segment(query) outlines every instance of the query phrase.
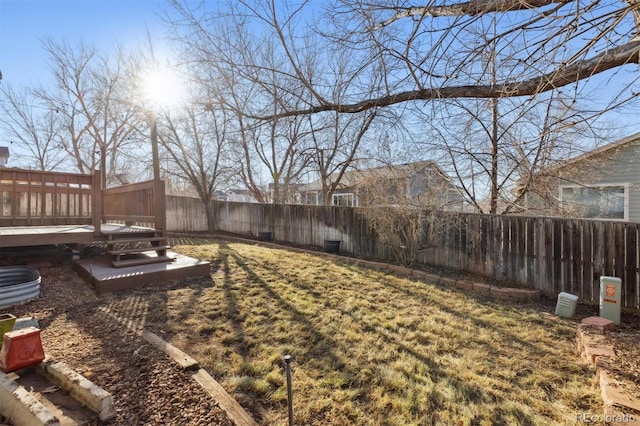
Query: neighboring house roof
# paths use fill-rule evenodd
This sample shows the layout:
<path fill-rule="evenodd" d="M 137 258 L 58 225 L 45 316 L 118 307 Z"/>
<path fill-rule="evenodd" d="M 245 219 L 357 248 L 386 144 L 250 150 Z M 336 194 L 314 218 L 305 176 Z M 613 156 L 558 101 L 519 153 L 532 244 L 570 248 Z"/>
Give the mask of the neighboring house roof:
<path fill-rule="evenodd" d="M 282 188 L 293 189 L 298 189 L 305 186 L 305 184 L 293 183 L 285 185 L 284 183 L 280 183 L 280 187 Z M 273 182 L 272 182 L 268 184 L 268 188 L 269 190 L 273 190 L 275 186 Z"/>
<path fill-rule="evenodd" d="M 604 154 L 610 151 L 624 146 L 631 143 L 640 142 L 640 133 L 636 133 L 619 140 L 599 147 L 572 158 L 564 162 L 547 168 L 541 171 L 542 173 L 547 174 L 561 169 L 571 165 L 585 161 Z"/>
<path fill-rule="evenodd" d="M 533 174 L 533 176 L 550 177 L 557 176 L 557 173 L 563 169 L 598 157 L 607 153 L 615 149 L 620 148 L 632 143 L 640 142 L 640 133 L 636 133 L 619 140 L 604 145 L 586 152 L 577 156 L 555 165 L 547 167 Z M 517 180 L 516 185 L 511 192 L 514 194 L 518 194 L 523 190 L 528 179 L 523 177 Z"/>
<path fill-rule="evenodd" d="M 253 192 L 247 189 L 229 189 L 227 194 L 244 195 L 249 196 L 253 196 Z"/>
<path fill-rule="evenodd" d="M 407 178 L 422 173 L 427 169 L 433 170 L 443 178 L 448 180 L 447 176 L 437 164 L 433 161 L 421 161 L 417 162 L 387 165 L 364 169 L 358 169 L 346 171 L 342 176 L 338 187 L 339 189 L 352 188 L 356 187 L 368 178 Z M 322 190 L 322 180 L 318 179 L 300 188 L 303 191 L 318 191 Z M 328 177 L 331 182 L 338 178 L 338 174 L 336 173 Z"/>

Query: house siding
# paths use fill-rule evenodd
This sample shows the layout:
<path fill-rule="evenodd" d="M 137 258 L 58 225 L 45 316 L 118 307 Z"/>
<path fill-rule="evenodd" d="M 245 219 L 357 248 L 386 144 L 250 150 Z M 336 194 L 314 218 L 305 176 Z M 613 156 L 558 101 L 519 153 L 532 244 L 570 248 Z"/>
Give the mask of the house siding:
<path fill-rule="evenodd" d="M 554 196 L 559 196 L 559 187 L 565 185 L 580 185 L 591 186 L 620 184 L 621 185 L 628 185 L 628 196 L 627 200 L 628 220 L 632 222 L 640 222 L 640 138 L 635 141 L 620 147 L 614 148 L 562 170 L 558 174 L 557 185 L 558 191 Z"/>

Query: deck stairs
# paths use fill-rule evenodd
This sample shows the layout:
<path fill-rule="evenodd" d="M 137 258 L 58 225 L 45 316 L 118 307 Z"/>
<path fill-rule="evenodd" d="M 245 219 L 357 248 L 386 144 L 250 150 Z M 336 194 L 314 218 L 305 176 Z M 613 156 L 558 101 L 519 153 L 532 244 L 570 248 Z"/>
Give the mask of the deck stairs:
<path fill-rule="evenodd" d="M 171 248 L 167 243 L 167 239 L 164 237 L 152 236 L 154 237 L 142 236 L 134 238 L 119 238 L 115 235 L 111 235 L 106 242 L 108 248 L 107 253 L 113 257 L 112 262 L 113 267 L 119 268 L 123 267 L 157 263 L 170 263 L 176 259 L 168 255 L 167 250 Z"/>

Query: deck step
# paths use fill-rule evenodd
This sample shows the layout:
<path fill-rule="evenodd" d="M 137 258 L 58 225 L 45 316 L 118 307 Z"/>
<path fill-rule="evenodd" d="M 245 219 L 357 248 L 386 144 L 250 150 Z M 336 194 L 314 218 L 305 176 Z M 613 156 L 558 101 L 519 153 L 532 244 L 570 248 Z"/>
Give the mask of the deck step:
<path fill-rule="evenodd" d="M 156 251 L 154 252 L 165 251 L 171 248 L 171 246 L 163 245 L 164 246 L 140 247 L 125 249 L 112 250 L 108 251 L 108 254 L 118 256 L 129 254 L 138 254 L 142 253 Z"/>
<path fill-rule="evenodd" d="M 132 258 L 121 260 L 116 260 L 111 262 L 114 267 L 118 268 L 122 267 L 143 265 L 147 264 L 160 263 L 169 263 L 175 261 L 175 258 L 167 256 L 150 256 L 146 257 L 140 257 Z"/>
<path fill-rule="evenodd" d="M 105 241 L 107 245 L 111 246 L 117 244 L 127 244 L 143 242 L 157 242 L 166 243 L 167 239 L 166 237 L 147 237 L 149 238 L 141 237 L 137 238 L 118 238 Z"/>

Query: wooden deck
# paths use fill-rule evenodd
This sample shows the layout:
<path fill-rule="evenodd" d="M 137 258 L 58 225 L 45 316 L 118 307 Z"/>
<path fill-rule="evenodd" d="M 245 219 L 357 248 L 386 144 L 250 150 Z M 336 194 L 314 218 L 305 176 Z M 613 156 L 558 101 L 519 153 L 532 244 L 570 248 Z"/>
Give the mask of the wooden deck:
<path fill-rule="evenodd" d="M 169 251 L 166 255 L 176 259 L 171 263 L 156 263 L 127 267 L 114 268 L 111 263 L 111 258 L 107 256 L 81 259 L 74 262 L 74 270 L 87 282 L 91 284 L 97 293 L 113 292 L 126 290 L 158 282 L 186 277 L 210 275 L 210 263 L 185 256 Z M 146 256 L 155 256 L 155 254 L 146 254 Z"/>
<path fill-rule="evenodd" d="M 86 244 L 99 241 L 105 241 L 108 239 L 135 237 L 153 237 L 156 231 L 152 228 L 137 226 L 129 226 L 117 224 L 100 224 L 100 232 L 96 233 L 93 225 L 65 225 L 43 226 L 26 226 L 0 227 L 0 248 L 5 247 L 14 247 L 29 246 L 63 244 Z"/>
<path fill-rule="evenodd" d="M 76 245 L 104 241 L 110 242 L 123 240 L 129 247 L 115 252 L 116 260 L 111 257 L 88 258 L 74 262 L 74 269 L 99 292 L 118 291 L 146 284 L 190 276 L 208 276 L 210 272 L 210 263 L 167 252 L 166 239 L 166 216 L 165 183 L 159 179 L 103 189 L 100 170 L 96 170 L 90 174 L 80 174 L 60 172 L 49 172 L 0 167 L 0 248 L 47 246 L 54 245 Z M 148 244 L 157 247 L 157 251 L 142 250 Z"/>

